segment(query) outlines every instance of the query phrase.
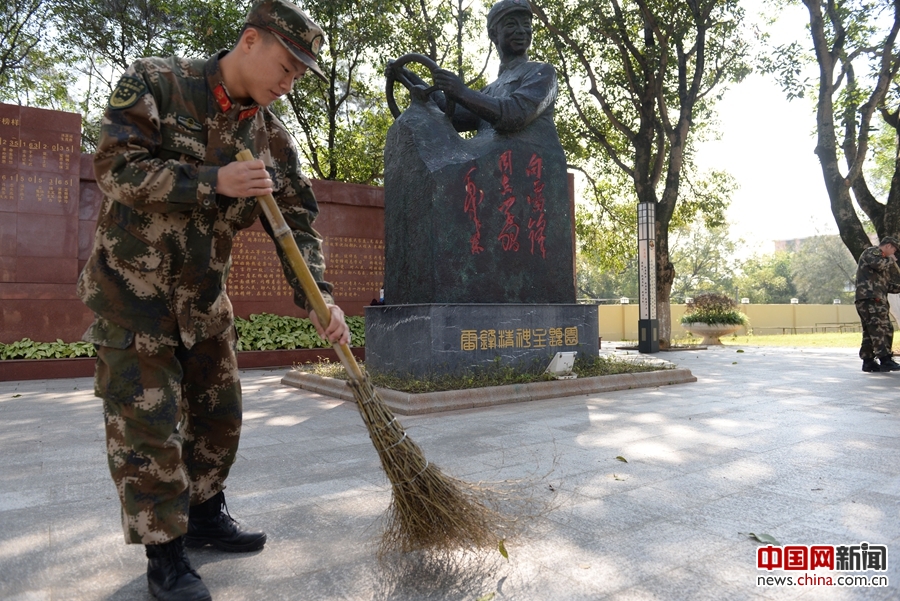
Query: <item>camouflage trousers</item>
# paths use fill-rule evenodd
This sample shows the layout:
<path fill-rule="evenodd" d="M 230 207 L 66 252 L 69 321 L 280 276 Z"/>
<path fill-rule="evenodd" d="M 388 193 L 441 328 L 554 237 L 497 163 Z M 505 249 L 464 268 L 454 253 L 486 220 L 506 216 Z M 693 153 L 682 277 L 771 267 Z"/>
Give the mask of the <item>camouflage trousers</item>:
<path fill-rule="evenodd" d="M 189 507 L 207 500 L 224 488 L 224 482 L 236 457 L 242 421 L 242 399 L 236 359 L 236 334 L 233 327 L 188 349 L 182 345 L 172 346 L 105 322 L 102 328 L 111 346 L 99 345 L 95 379 L 95 394 L 104 400 L 108 463 L 121 503 L 124 534 L 127 543 L 156 544 L 167 542 L 186 533 Z"/>
<path fill-rule="evenodd" d="M 890 356 L 892 351 L 893 327 L 890 319 L 889 306 L 886 299 L 865 299 L 856 301 L 855 305 L 861 320 L 863 334 L 859 355 L 861 359 L 865 360 L 885 356 Z"/>

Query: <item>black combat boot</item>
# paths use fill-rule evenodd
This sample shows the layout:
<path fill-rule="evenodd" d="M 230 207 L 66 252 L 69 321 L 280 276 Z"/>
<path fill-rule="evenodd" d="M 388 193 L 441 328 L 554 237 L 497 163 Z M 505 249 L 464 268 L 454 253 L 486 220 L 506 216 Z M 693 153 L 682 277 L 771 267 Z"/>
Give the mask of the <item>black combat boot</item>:
<path fill-rule="evenodd" d="M 879 357 L 880 365 L 880 371 L 883 372 L 896 371 L 900 370 L 900 364 L 894 361 L 890 355 Z"/>
<path fill-rule="evenodd" d="M 222 490 L 208 500 L 198 505 L 190 507 L 188 531 L 185 537 L 185 544 L 189 547 L 201 547 L 209 544 L 221 550 L 231 552 L 249 552 L 262 549 L 266 541 L 266 534 L 262 532 L 250 532 L 242 531 L 239 525 L 230 515 L 225 504 L 224 492 Z"/>
<path fill-rule="evenodd" d="M 873 357 L 869 359 L 864 359 L 862 366 L 862 371 L 867 372 L 880 372 L 880 367 L 878 363 Z"/>
<path fill-rule="evenodd" d="M 145 545 L 148 562 L 147 576 L 150 593 L 157 599 L 161 601 L 211 601 L 211 596 L 207 588 L 202 582 L 197 572 L 192 569 L 184 550 L 184 538 L 180 537 L 164 544 L 154 545 Z"/>

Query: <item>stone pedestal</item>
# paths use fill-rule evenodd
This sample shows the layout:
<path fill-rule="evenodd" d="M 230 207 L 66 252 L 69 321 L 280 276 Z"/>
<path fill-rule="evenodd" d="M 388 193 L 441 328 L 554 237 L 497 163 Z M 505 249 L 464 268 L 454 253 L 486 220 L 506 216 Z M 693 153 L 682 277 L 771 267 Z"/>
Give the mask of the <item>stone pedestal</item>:
<path fill-rule="evenodd" d="M 581 356 L 597 357 L 599 349 L 598 313 L 595 306 L 571 304 L 414 304 L 366 307 L 366 365 L 373 371 L 420 377 L 437 374 L 460 373 L 490 366 L 499 358 L 503 365 L 515 365 L 523 368 L 536 367 L 545 368 L 555 353 L 576 351 Z"/>

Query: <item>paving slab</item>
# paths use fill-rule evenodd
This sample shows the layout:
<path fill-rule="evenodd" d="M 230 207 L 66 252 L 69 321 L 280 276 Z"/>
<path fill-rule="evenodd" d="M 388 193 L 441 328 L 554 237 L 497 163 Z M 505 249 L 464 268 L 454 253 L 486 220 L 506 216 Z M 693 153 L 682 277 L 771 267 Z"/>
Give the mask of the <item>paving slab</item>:
<path fill-rule="evenodd" d="M 242 600 L 448 601 L 452 600 L 593 601 L 725 599 L 884 600 L 900 598 L 900 465 L 900 373 L 865 374 L 854 349 L 748 348 L 712 348 L 659 355 L 695 376 L 697 382 L 577 395 L 403 417 L 403 425 L 429 458 L 446 472 L 470 481 L 518 480 L 521 493 L 548 510 L 530 519 L 523 536 L 506 542 L 509 559 L 494 551 L 431 558 L 413 554 L 378 562 L 376 547 L 390 491 L 354 403 L 282 384 L 285 370 L 242 370 L 245 419 L 241 448 L 227 485 L 229 509 L 240 521 L 270 534 L 264 551 L 242 555 L 190 549 L 190 557 L 217 601 Z M 124 544 L 119 522 L 119 505 L 105 463 L 102 408 L 89 378 L 0 382 L 0 600 L 148 601 L 143 547 Z M 769 534 L 786 546 L 887 544 L 888 569 L 855 574 L 888 577 L 888 587 L 802 586 L 757 586 L 758 576 L 796 576 L 805 572 L 756 569 L 757 543 L 748 533 Z M 840 576 L 820 569 L 810 574 Z"/>

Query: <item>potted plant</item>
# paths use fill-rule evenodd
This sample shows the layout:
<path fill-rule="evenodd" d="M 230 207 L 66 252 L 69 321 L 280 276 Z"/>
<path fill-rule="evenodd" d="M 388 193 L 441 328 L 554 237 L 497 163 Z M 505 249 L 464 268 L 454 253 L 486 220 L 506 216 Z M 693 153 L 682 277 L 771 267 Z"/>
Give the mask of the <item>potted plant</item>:
<path fill-rule="evenodd" d="M 712 293 L 701 293 L 688 302 L 685 315 L 681 319 L 681 323 L 685 330 L 695 335 L 704 337 L 701 344 L 710 345 L 721 345 L 720 337 L 735 332 L 748 322 L 746 315 L 737 310 L 737 305 L 734 300 L 722 294 Z"/>

